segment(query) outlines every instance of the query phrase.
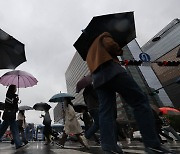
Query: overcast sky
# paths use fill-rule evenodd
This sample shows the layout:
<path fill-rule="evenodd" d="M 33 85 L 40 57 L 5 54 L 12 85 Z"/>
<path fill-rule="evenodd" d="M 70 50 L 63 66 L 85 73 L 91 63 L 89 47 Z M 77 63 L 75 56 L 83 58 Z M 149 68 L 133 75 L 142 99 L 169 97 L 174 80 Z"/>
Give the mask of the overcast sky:
<path fill-rule="evenodd" d="M 36 86 L 27 88 L 20 89 L 19 95 L 22 102 L 21 105 L 28 105 L 32 106 L 36 103 L 41 102 L 48 102 L 51 96 L 52 96 L 60 91 L 66 92 L 65 72 L 69 65 L 76 51 L 73 45 L 81 33 L 81 30 L 85 28 L 93 16 L 115 13 L 134 11 L 136 29 L 137 39 L 138 43 L 142 46 L 157 33 L 175 18 L 180 18 L 180 13 L 179 8 L 180 4 L 180 0 L 67 0 L 63 1 L 59 0 L 0 0 L 0 28 L 20 41 L 25 44 L 25 49 L 27 61 L 16 68 L 17 69 L 29 72 L 36 77 L 39 82 Z M 41 123 L 43 121 L 39 117 L 42 112 L 34 111 L 26 111 L 27 122 Z M 4 101 L 7 88 L 0 84 L 0 101 Z M 11 70 L 0 70 L 0 76 L 5 73 Z M 56 105 L 51 103 L 53 109 L 55 105 Z M 52 109 L 50 110 L 53 119 Z"/>

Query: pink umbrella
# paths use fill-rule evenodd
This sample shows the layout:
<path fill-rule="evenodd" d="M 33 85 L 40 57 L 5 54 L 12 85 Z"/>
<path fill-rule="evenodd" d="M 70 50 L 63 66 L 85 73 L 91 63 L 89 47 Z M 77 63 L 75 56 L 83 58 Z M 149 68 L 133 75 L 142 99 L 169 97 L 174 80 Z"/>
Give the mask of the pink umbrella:
<path fill-rule="evenodd" d="M 0 78 L 0 83 L 5 86 L 16 85 L 18 89 L 20 88 L 24 88 L 31 87 L 37 84 L 38 81 L 37 80 L 34 76 L 29 73 L 28 73 L 24 71 L 18 70 L 13 70 L 15 71 L 11 71 L 6 73 L 2 76 Z"/>

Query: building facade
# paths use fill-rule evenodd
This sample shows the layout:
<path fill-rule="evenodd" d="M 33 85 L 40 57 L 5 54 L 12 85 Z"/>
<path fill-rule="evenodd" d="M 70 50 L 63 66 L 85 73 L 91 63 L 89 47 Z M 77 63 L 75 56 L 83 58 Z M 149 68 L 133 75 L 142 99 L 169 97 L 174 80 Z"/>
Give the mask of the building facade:
<path fill-rule="evenodd" d="M 180 49 L 180 21 L 179 19 L 175 19 L 171 22 L 143 46 L 142 45 L 142 50 L 150 55 L 151 59 L 151 61 L 180 61 L 180 58 L 177 58 L 177 54 Z M 165 91 L 169 97 L 174 107 L 179 108 L 180 108 L 180 84 L 175 83 L 180 77 L 180 65 L 178 66 L 159 66 L 155 63 L 152 63 L 152 68 L 154 72 L 158 78 L 164 88 Z M 163 103 L 166 104 L 168 100 L 165 99 Z M 158 91 L 161 92 L 161 90 Z"/>

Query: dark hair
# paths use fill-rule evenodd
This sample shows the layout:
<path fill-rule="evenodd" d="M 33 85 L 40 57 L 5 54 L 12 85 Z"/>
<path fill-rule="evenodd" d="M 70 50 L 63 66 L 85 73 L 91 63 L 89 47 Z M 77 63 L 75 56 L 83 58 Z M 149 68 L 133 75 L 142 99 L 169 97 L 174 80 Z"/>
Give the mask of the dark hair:
<path fill-rule="evenodd" d="M 6 95 L 8 95 L 15 94 L 16 86 L 17 85 L 10 85 L 8 88 Z"/>
<path fill-rule="evenodd" d="M 67 104 L 66 104 L 68 108 L 68 104 L 71 104 L 69 105 L 73 106 L 73 103 L 72 103 L 70 98 L 66 97 L 65 99 L 67 100 Z"/>

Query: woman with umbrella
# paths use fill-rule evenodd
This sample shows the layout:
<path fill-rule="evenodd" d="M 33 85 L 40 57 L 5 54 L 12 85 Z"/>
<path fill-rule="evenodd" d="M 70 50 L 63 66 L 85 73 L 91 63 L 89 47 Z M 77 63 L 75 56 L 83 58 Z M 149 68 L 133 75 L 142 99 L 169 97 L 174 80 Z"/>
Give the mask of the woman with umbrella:
<path fill-rule="evenodd" d="M 81 135 L 81 134 L 83 131 L 76 117 L 75 110 L 74 112 L 73 105 L 70 98 L 66 97 L 65 99 L 64 97 L 64 102 L 65 106 L 64 104 L 65 120 L 65 124 L 63 133 L 62 138 L 61 137 L 59 144 L 60 142 L 61 147 L 64 147 L 65 142 L 69 134 L 73 134 L 76 135 L 77 138 L 80 143 L 87 149 L 89 149 L 87 141 L 84 136 Z"/>
<path fill-rule="evenodd" d="M 10 126 L 10 129 L 12 133 L 16 148 L 17 149 L 22 148 L 20 147 L 24 147 L 23 146 L 20 139 L 19 135 L 18 128 L 16 121 L 16 113 L 18 110 L 18 101 L 19 99 L 17 94 L 15 94 L 17 89 L 15 85 L 10 85 L 6 94 L 5 104 L 5 108 L 2 118 L 4 120 L 1 126 L 0 133 L 0 138 L 2 137 L 6 130 L 7 130 L 8 126 Z"/>

